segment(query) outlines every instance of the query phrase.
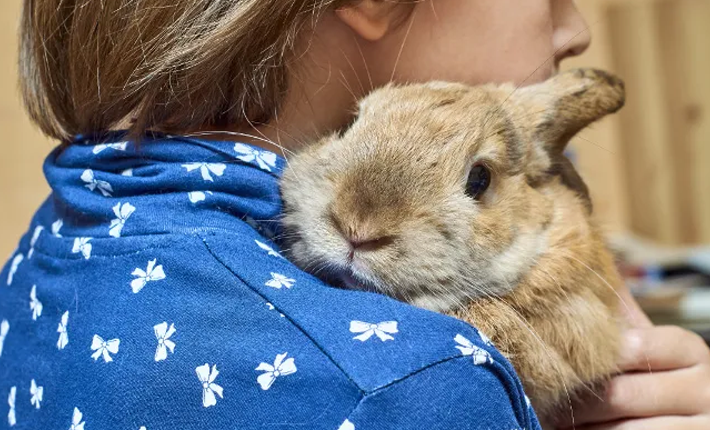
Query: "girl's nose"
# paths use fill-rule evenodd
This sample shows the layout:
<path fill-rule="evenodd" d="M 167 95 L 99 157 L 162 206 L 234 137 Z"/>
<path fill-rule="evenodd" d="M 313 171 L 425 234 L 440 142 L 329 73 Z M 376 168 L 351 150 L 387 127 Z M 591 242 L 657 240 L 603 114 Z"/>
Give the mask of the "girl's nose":
<path fill-rule="evenodd" d="M 587 50 L 591 42 L 591 33 L 589 27 L 577 8 L 576 3 L 572 0 L 552 0 L 553 22 L 554 27 L 553 42 L 556 54 L 555 55 L 556 64 L 569 57 L 580 55 Z"/>

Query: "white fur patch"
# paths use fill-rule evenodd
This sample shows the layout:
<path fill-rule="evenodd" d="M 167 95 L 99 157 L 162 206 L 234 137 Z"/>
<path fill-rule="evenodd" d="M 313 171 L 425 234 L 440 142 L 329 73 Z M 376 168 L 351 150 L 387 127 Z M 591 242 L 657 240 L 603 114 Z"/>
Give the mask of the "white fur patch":
<path fill-rule="evenodd" d="M 455 293 L 452 293 L 451 297 L 443 297 L 440 295 L 431 295 L 421 296 L 412 301 L 412 304 L 417 307 L 440 313 L 453 309 L 459 306 L 461 302 L 457 297 Z"/>
<path fill-rule="evenodd" d="M 514 283 L 535 261 L 548 247 L 548 233 L 532 232 L 519 236 L 511 245 L 511 246 L 500 254 L 491 262 L 490 273 L 492 279 L 507 286 L 501 291 L 495 293 L 509 292 L 514 287 Z"/>
<path fill-rule="evenodd" d="M 547 232 L 531 232 L 520 236 L 504 251 L 491 261 L 488 269 L 477 282 L 485 284 L 486 293 L 494 295 L 503 295 L 510 292 L 515 286 L 521 275 L 525 273 L 535 262 L 537 258 L 547 250 L 549 240 Z M 446 294 L 428 294 L 420 296 L 413 300 L 412 304 L 418 307 L 437 312 L 444 312 L 459 307 L 462 302 L 481 295 L 480 289 L 471 291 L 450 291 Z"/>

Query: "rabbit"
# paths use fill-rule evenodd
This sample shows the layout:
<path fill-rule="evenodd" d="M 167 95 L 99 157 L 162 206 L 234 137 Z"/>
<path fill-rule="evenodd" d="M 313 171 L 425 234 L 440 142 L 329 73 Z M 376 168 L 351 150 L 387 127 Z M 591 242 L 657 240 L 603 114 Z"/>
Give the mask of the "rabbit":
<path fill-rule="evenodd" d="M 289 260 L 335 286 L 381 293 L 426 309 L 448 314 L 478 327 L 513 364 L 542 423 L 569 407 L 571 398 L 596 387 L 616 372 L 622 326 L 615 289 L 622 283 L 612 255 L 594 218 L 588 188 L 563 153 L 570 139 L 589 124 L 622 108 L 625 99 L 624 82 L 607 72 L 591 69 L 579 69 L 559 74 L 542 83 L 518 88 L 511 84 L 474 86 L 441 82 L 385 86 L 361 100 L 355 120 L 347 128 L 326 137 L 290 157 L 280 183 L 283 203 L 283 248 Z"/>

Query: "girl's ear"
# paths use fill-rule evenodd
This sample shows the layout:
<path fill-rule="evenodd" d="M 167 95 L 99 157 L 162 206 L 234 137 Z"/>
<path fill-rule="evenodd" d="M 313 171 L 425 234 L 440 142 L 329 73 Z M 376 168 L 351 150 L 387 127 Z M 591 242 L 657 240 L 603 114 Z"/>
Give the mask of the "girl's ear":
<path fill-rule="evenodd" d="M 409 2 L 400 2 L 384 0 L 361 0 L 335 11 L 336 15 L 359 36 L 368 41 L 374 42 L 379 40 L 400 23 L 403 17 L 407 15 L 408 11 L 413 5 Z"/>

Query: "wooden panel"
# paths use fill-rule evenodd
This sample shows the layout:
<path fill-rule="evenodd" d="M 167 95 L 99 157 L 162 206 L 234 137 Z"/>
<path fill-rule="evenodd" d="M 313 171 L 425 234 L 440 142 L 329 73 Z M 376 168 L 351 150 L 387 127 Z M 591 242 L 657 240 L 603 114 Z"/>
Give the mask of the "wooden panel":
<path fill-rule="evenodd" d="M 627 192 L 629 204 L 631 229 L 645 236 L 667 243 L 678 243 L 680 239 L 678 224 L 674 166 L 669 160 L 673 155 L 667 141 L 670 131 L 670 122 L 666 108 L 665 78 L 659 46 L 659 10 L 653 2 L 638 2 L 631 5 L 616 6 L 610 10 L 609 17 L 610 34 L 614 43 L 614 66 L 627 82 L 627 105 L 620 115 L 622 126 L 623 151 L 627 176 Z"/>
<path fill-rule="evenodd" d="M 21 0 L 0 1 L 0 58 L 3 63 L 0 69 L 0 130 L 2 130 L 2 156 L 0 162 L 0 257 L 2 265 L 6 256 L 16 247 L 18 238 L 26 231 L 31 216 L 48 192 L 42 172 L 42 160 L 54 145 L 31 126 L 21 107 L 17 87 L 16 57 L 17 38 L 16 31 L 20 14 Z"/>
<path fill-rule="evenodd" d="M 572 148 L 576 155 L 577 167 L 587 183 L 594 201 L 596 217 L 611 233 L 628 229 L 628 214 L 623 155 L 620 131 L 619 116 L 615 115 L 593 125 L 572 141 Z M 568 60 L 562 65 L 566 69 L 581 67 L 594 67 L 614 71 L 612 56 L 613 45 L 609 32 L 608 7 L 598 0 L 578 0 L 578 7 L 587 20 L 593 41 L 588 51 L 582 56 Z"/>
<path fill-rule="evenodd" d="M 670 126 L 665 137 L 669 155 L 667 164 L 674 179 L 673 183 L 675 202 L 677 209 L 678 241 L 686 243 L 692 242 L 699 237 L 693 192 L 693 164 L 694 154 L 689 142 L 689 132 L 686 112 L 690 88 L 685 78 L 687 65 L 685 57 L 687 49 L 682 28 L 684 24 L 680 6 L 682 1 L 664 2 L 659 4 L 657 13 L 659 34 L 658 38 L 660 54 L 662 58 L 661 65 L 665 79 L 664 95 L 666 115 Z"/>
<path fill-rule="evenodd" d="M 710 104 L 710 0 L 579 0 L 578 5 L 590 24 L 594 41 L 589 52 L 582 57 L 569 62 L 568 67 L 587 66 L 601 67 L 619 73 L 627 81 L 628 105 L 617 118 L 602 122 L 583 134 L 583 140 L 575 143 L 579 168 L 589 184 L 597 204 L 598 216 L 615 230 L 627 229 L 637 234 L 668 244 L 693 244 L 710 242 Z"/>
<path fill-rule="evenodd" d="M 684 199 L 680 220 L 681 224 L 689 226 L 684 239 L 688 242 L 710 242 L 710 117 L 710 26 L 710 1 L 702 0 L 678 0 L 663 3 L 663 13 L 668 30 L 662 37 L 669 42 L 664 48 L 665 63 L 675 71 L 669 78 L 669 100 L 673 100 L 669 107 L 671 117 L 675 120 L 669 141 L 671 148 L 677 159 L 677 171 L 682 173 L 684 181 L 676 190 Z"/>

